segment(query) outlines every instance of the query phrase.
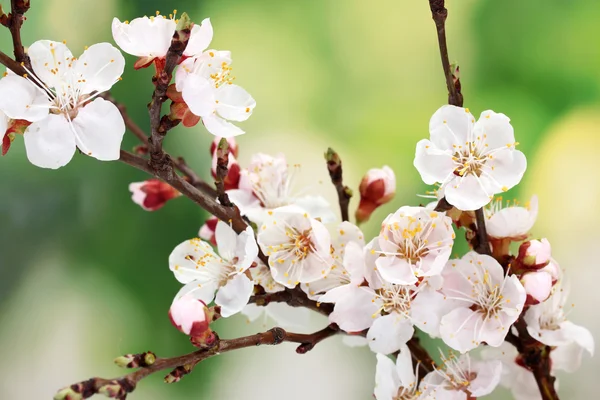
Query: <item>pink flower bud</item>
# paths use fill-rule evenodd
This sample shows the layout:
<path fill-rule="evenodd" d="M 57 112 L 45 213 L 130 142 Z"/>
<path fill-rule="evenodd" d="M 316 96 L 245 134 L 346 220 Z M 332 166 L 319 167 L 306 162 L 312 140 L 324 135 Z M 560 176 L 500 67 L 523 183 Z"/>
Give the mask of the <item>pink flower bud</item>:
<path fill-rule="evenodd" d="M 544 301 L 549 297 L 553 284 L 553 280 L 551 275 L 544 271 L 532 271 L 524 274 L 521 278 L 521 282 L 523 285 L 527 294 L 527 299 L 526 304 L 537 304 Z"/>
<path fill-rule="evenodd" d="M 355 215 L 357 222 L 365 222 L 376 208 L 390 201 L 394 196 L 396 188 L 396 181 L 394 173 L 387 165 L 380 169 L 373 169 L 369 170 L 362 180 L 359 189 L 361 197 L 359 205 Z"/>
<path fill-rule="evenodd" d="M 163 207 L 167 201 L 176 197 L 181 196 L 179 192 L 169 185 L 157 179 L 150 179 L 143 182 L 137 182 L 129 184 L 129 189 L 132 193 L 132 200 L 144 209 L 148 211 L 155 211 Z"/>
<path fill-rule="evenodd" d="M 169 311 L 169 317 L 172 324 L 183 333 L 192 337 L 202 336 L 210 329 L 209 326 L 210 322 L 209 311 L 206 306 L 205 303 L 189 295 L 185 295 L 174 300 Z"/>
<path fill-rule="evenodd" d="M 228 157 L 228 173 L 224 180 L 224 184 L 225 190 L 230 190 L 239 188 L 241 174 L 241 168 L 236 159 L 234 155 L 231 152 Z M 217 154 L 215 151 L 213 154 L 211 174 L 216 179 L 217 158 Z"/>
<path fill-rule="evenodd" d="M 530 269 L 540 269 L 546 266 L 550 262 L 551 256 L 551 247 L 549 241 L 544 238 L 540 240 L 533 240 L 525 242 L 521 245 L 519 249 L 518 262 L 524 267 Z"/>
<path fill-rule="evenodd" d="M 236 141 L 234 137 L 228 137 L 230 138 L 226 138 L 229 147 L 229 151 L 234 157 L 238 157 L 238 146 Z M 221 139 L 223 139 L 220 137 L 215 137 L 215 138 L 212 143 L 210 149 L 210 155 L 214 155 Z"/>
<path fill-rule="evenodd" d="M 214 217 L 209 217 L 205 222 L 200 229 L 199 233 L 199 237 L 204 240 L 209 242 L 215 246 L 217 245 L 216 240 L 215 231 L 216 233 L 216 227 L 218 222 L 218 218 Z"/>

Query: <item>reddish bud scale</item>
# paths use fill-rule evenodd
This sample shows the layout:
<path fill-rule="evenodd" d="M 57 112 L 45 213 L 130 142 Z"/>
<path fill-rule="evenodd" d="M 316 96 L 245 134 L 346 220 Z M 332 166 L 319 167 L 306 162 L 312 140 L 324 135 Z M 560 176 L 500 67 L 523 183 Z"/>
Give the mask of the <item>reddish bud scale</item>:
<path fill-rule="evenodd" d="M 199 232 L 199 237 L 206 241 L 209 241 L 213 246 L 217 246 L 215 233 L 216 231 L 216 227 L 219 220 L 215 217 L 211 217 L 206 220 L 204 224 L 201 228 Z"/>
<path fill-rule="evenodd" d="M 139 183 L 132 183 L 129 188 L 133 195 L 132 197 L 133 201 L 141 206 L 146 210 L 151 211 L 155 211 L 163 207 L 167 201 L 180 196 L 180 193 L 168 184 L 157 179 L 152 179 Z"/>

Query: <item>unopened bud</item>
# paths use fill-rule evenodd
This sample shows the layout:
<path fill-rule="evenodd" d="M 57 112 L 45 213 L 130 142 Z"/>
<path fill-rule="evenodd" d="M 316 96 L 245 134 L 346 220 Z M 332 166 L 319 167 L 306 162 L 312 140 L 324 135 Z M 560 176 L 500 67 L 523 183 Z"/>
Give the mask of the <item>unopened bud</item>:
<path fill-rule="evenodd" d="M 227 175 L 223 181 L 225 190 L 238 189 L 241 176 L 241 168 L 234 155 L 233 154 L 229 154 L 227 162 Z M 218 152 L 214 152 L 213 154 L 211 174 L 216 180 L 217 176 L 218 156 Z"/>
<path fill-rule="evenodd" d="M 188 30 L 189 31 L 192 27 L 193 23 L 190 18 L 188 14 L 185 12 L 183 12 L 180 17 L 176 27 L 177 32 Z"/>
<path fill-rule="evenodd" d="M 380 169 L 373 169 L 369 170 L 362 180 L 359 188 L 361 199 L 357 210 L 355 216 L 358 223 L 365 222 L 376 208 L 388 202 L 394 197 L 396 188 L 396 181 L 394 172 L 387 165 Z"/>
<path fill-rule="evenodd" d="M 131 354 L 126 354 L 128 355 L 121 356 L 114 359 L 114 363 L 118 366 L 124 368 L 130 368 L 130 364 L 134 361 L 135 355 Z"/>
<path fill-rule="evenodd" d="M 156 355 L 152 352 L 144 352 L 146 353 L 134 354 L 127 354 L 123 356 L 118 357 L 113 361 L 119 366 L 125 368 L 132 368 L 147 367 L 151 365 L 156 361 Z"/>
<path fill-rule="evenodd" d="M 204 240 L 209 242 L 215 246 L 217 245 L 216 240 L 216 227 L 219 220 L 215 217 L 209 217 L 202 226 L 199 231 L 199 237 Z"/>
<path fill-rule="evenodd" d="M 180 381 L 183 377 L 191 372 L 193 368 L 193 364 L 185 364 L 187 365 L 180 366 L 176 368 L 167 375 L 166 375 L 164 379 L 165 383 L 175 383 Z"/>
<path fill-rule="evenodd" d="M 229 153 L 234 155 L 236 158 L 238 155 L 238 145 L 234 137 L 224 138 L 219 137 L 215 137 L 215 138 L 211 144 L 210 150 L 210 154 L 213 155 L 216 151 L 218 147 L 221 140 L 225 139 L 227 143 L 229 151 Z"/>
<path fill-rule="evenodd" d="M 169 317 L 173 325 L 184 334 L 194 337 L 201 336 L 210 331 L 209 325 L 211 321 L 209 313 L 205 303 L 200 300 L 196 299 L 190 295 L 185 295 L 175 299 L 172 304 L 169 311 Z"/>
<path fill-rule="evenodd" d="M 550 262 L 551 256 L 551 247 L 549 242 L 546 238 L 539 240 L 533 240 L 525 242 L 520 246 L 517 261 L 518 266 L 524 269 L 532 269 L 537 270 L 543 268 Z"/>
<path fill-rule="evenodd" d="M 102 386 L 98 389 L 98 393 L 110 398 L 116 398 L 122 396 L 126 393 L 124 389 L 119 382 L 115 381 L 111 381 L 111 382 L 106 384 Z"/>
<path fill-rule="evenodd" d="M 62 389 L 56 393 L 53 399 L 56 400 L 82 400 L 84 396 L 80 393 L 75 392 L 71 387 L 67 387 Z"/>
<path fill-rule="evenodd" d="M 521 282 L 523 285 L 527 294 L 527 299 L 526 304 L 534 305 L 544 301 L 549 297 L 553 284 L 553 280 L 551 275 L 544 271 L 532 271 L 530 272 L 526 272 L 521 278 Z"/>
<path fill-rule="evenodd" d="M 210 329 L 199 335 L 190 337 L 190 342 L 196 347 L 203 349 L 207 349 L 212 348 L 216 345 L 218 340 L 218 336 Z"/>
<path fill-rule="evenodd" d="M 132 193 L 132 200 L 139 205 L 145 210 L 150 211 L 155 211 L 163 207 L 167 201 L 182 195 L 179 192 L 168 184 L 158 179 L 150 179 L 143 182 L 137 182 L 129 184 L 129 189 Z"/>

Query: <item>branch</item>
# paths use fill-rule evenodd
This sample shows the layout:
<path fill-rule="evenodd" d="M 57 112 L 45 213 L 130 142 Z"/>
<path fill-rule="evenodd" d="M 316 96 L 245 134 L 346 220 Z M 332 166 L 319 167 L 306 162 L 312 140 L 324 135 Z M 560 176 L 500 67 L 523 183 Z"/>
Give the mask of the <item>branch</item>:
<path fill-rule="evenodd" d="M 217 340 L 211 348 L 203 349 L 181 356 L 169 358 L 156 358 L 153 363 L 136 371 L 114 379 L 94 378 L 75 384 L 63 389 L 55 396 L 56 400 L 69 398 L 67 396 L 74 393 L 80 394 L 82 398 L 88 398 L 95 394 L 104 394 L 114 398 L 123 399 L 136 388 L 138 382 L 150 375 L 163 370 L 173 369 L 165 378 L 165 382 L 170 383 L 179 381 L 182 377 L 190 372 L 196 364 L 215 355 L 244 348 L 265 345 L 278 345 L 285 342 L 298 343 L 297 353 L 303 354 L 309 351 L 317 344 L 323 340 L 337 333 L 339 329 L 336 325 L 332 324 L 321 330 L 312 334 L 302 334 L 287 332 L 283 328 L 276 327 L 262 333 L 233 339 Z"/>
<path fill-rule="evenodd" d="M 155 170 L 163 169 L 172 174 L 170 161 L 170 157 L 162 150 L 162 143 L 168 131 L 178 124 L 181 120 L 172 120 L 166 115 L 161 118 L 161 111 L 163 103 L 167 100 L 166 92 L 171 81 L 173 72 L 187 46 L 190 35 L 191 22 L 185 13 L 181 16 L 167 53 L 164 68 L 157 68 L 157 74 L 153 79 L 156 86 L 152 96 L 152 100 L 149 106 L 149 112 L 151 127 L 151 136 L 148 141 L 150 156 L 150 163 Z"/>
<path fill-rule="evenodd" d="M 476 220 L 475 243 L 474 249 L 477 253 L 486 255 L 491 256 L 492 254 L 486 228 L 485 221 L 485 217 L 483 207 L 475 211 Z"/>
<path fill-rule="evenodd" d="M 29 57 L 25 52 L 21 37 L 20 31 L 23 23 L 27 18 L 23 15 L 30 9 L 30 0 L 11 0 L 11 13 L 9 17 L 7 26 L 11 33 L 13 44 L 15 59 L 18 64 L 23 63 L 28 70 L 32 70 Z"/>
<path fill-rule="evenodd" d="M 264 293 L 255 295 L 250 298 L 249 303 L 253 303 L 259 306 L 265 306 L 272 302 L 285 303 L 293 307 L 304 307 L 310 309 L 326 316 L 328 316 L 333 310 L 333 304 L 327 303 L 320 303 L 309 299 L 305 292 L 298 286 L 293 289 L 286 288 L 284 291 L 273 293 Z"/>
<path fill-rule="evenodd" d="M 228 176 L 229 154 L 229 145 L 226 139 L 222 138 L 219 143 L 216 150 L 217 163 L 216 168 L 216 175 L 215 186 L 216 186 L 219 203 L 227 207 L 234 207 L 234 204 L 230 200 L 228 195 L 225 190 L 225 180 Z"/>
<path fill-rule="evenodd" d="M 338 154 L 333 149 L 329 148 L 325 154 L 325 158 L 327 162 L 327 166 L 331 180 L 337 191 L 342 221 L 349 221 L 349 216 L 348 209 L 350 200 L 353 195 L 351 189 L 343 185 L 343 177 L 342 162 Z"/>

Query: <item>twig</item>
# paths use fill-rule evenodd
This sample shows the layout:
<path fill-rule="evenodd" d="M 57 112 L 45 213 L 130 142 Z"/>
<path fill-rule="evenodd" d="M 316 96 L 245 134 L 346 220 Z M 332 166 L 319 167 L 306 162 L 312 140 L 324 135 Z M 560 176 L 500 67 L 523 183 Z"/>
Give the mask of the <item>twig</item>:
<path fill-rule="evenodd" d="M 215 355 L 244 348 L 265 345 L 278 345 L 285 342 L 298 343 L 297 353 L 303 354 L 313 348 L 316 344 L 338 332 L 337 326 L 331 325 L 313 334 L 302 334 L 287 332 L 283 328 L 276 327 L 262 333 L 233 339 L 217 340 L 213 347 L 196 351 L 185 355 L 169 358 L 156 358 L 153 364 L 117 378 L 112 379 L 94 378 L 69 386 L 58 393 L 64 397 L 55 396 L 55 398 L 65 398 L 69 391 L 82 394 L 83 399 L 99 393 L 112 395 L 114 397 L 123 399 L 136 388 L 138 382 L 150 375 L 163 370 L 173 369 L 175 370 L 164 379 L 168 382 L 175 382 L 183 375 L 188 374 L 196 364 Z M 174 373 L 178 375 L 176 379 L 168 379 Z"/>
<path fill-rule="evenodd" d="M 304 307 L 312 310 L 327 316 L 333 311 L 333 305 L 329 303 L 319 303 L 309 299 L 307 295 L 302 291 L 300 287 L 297 287 L 293 289 L 286 288 L 284 291 L 273 293 L 258 294 L 251 297 L 248 303 L 253 303 L 259 306 L 265 306 L 272 302 L 276 302 L 285 303 L 293 307 Z"/>
<path fill-rule="evenodd" d="M 476 221 L 477 227 L 475 233 L 475 244 L 474 249 L 477 253 L 486 255 L 491 256 L 492 254 L 486 228 L 485 221 L 485 217 L 483 207 L 475 211 Z"/>
<path fill-rule="evenodd" d="M 225 180 L 228 175 L 229 153 L 229 146 L 227 141 L 224 137 L 219 143 L 216 150 L 217 163 L 216 168 L 216 175 L 215 184 L 217 191 L 218 199 L 221 204 L 227 207 L 233 207 L 234 205 L 230 200 L 228 195 L 225 190 Z"/>
<path fill-rule="evenodd" d="M 180 122 L 180 120 L 172 120 L 166 115 L 161 118 L 161 111 L 163 103 L 167 100 L 166 91 L 172 79 L 173 70 L 179 62 L 189 40 L 191 23 L 187 14 L 183 14 L 178 24 L 166 56 L 166 60 L 164 68 L 157 72 L 157 75 L 153 79 L 156 86 L 152 96 L 152 100 L 149 106 L 149 112 L 151 127 L 151 136 L 148 141 L 150 156 L 150 163 L 154 169 L 158 170 L 163 169 L 172 174 L 170 159 L 162 148 L 162 143 L 168 131 Z"/>
<path fill-rule="evenodd" d="M 325 157 L 329 174 L 332 182 L 336 189 L 340 208 L 342 221 L 349 221 L 349 214 L 348 210 L 349 206 L 349 202 L 352 196 L 352 192 L 351 189 L 343 185 L 343 178 L 342 161 L 338 154 L 333 149 L 329 148 L 325 154 Z"/>
<path fill-rule="evenodd" d="M 17 63 L 23 63 L 31 72 L 31 63 L 29 57 L 25 52 L 21 37 L 20 31 L 24 21 L 26 19 L 24 15 L 30 8 L 30 0 L 11 0 L 11 13 L 8 22 L 8 27 L 11 33 L 13 44 L 15 59 Z"/>

